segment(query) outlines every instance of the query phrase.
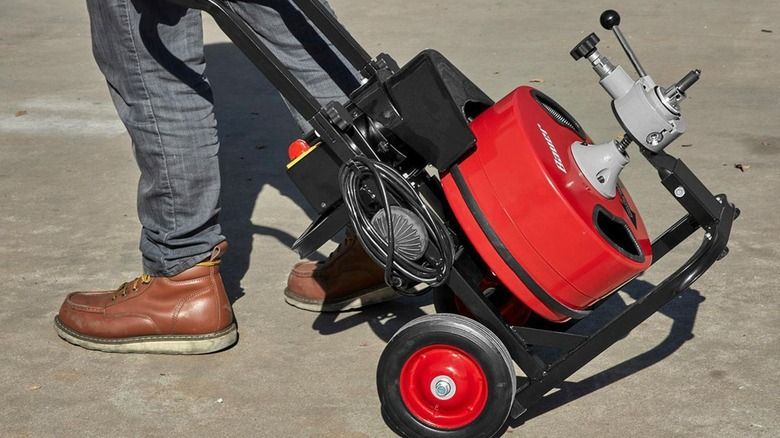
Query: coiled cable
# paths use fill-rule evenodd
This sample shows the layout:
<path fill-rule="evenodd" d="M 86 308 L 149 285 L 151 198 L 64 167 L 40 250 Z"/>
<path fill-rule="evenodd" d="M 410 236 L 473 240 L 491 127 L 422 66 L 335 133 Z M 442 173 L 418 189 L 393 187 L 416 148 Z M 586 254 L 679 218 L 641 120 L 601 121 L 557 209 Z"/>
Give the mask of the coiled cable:
<path fill-rule="evenodd" d="M 430 287 L 438 287 L 446 281 L 451 271 L 454 259 L 454 246 L 448 229 L 437 215 L 433 214 L 417 193 L 411 183 L 393 168 L 381 162 L 358 156 L 343 164 L 339 173 L 340 188 L 344 201 L 353 223 L 357 237 L 370 256 L 379 264 L 385 268 L 385 282 L 402 295 L 419 295 L 426 290 L 410 292 L 409 283 L 423 283 Z M 429 247 L 425 257 L 413 259 L 396 250 L 396 241 L 391 204 L 403 207 L 418 218 L 424 226 Z M 378 210 L 384 210 L 385 227 L 380 230 L 371 222 Z M 365 201 L 367 196 L 370 200 L 372 205 Z M 373 182 L 373 191 L 370 187 L 369 182 Z"/>

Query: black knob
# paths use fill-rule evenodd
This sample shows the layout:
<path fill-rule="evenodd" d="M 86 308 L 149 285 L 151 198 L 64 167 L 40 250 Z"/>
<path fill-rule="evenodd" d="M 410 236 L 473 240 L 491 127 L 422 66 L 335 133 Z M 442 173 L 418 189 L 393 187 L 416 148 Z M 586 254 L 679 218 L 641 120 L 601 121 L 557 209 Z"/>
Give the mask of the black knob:
<path fill-rule="evenodd" d="M 602 27 L 608 30 L 612 30 L 613 26 L 619 26 L 621 18 L 617 11 L 609 9 L 603 12 L 600 17 L 600 23 Z"/>
<path fill-rule="evenodd" d="M 600 40 L 595 33 L 591 33 L 576 46 L 571 50 L 570 54 L 575 61 L 581 58 L 589 56 L 596 48 L 597 44 Z"/>

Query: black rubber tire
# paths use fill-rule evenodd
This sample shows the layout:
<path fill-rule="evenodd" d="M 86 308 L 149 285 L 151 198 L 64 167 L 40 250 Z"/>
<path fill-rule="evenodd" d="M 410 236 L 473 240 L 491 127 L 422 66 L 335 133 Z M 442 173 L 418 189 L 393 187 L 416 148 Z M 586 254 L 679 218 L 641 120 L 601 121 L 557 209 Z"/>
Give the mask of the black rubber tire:
<path fill-rule="evenodd" d="M 511 358 L 506 348 L 492 332 L 477 322 L 461 315 L 449 314 L 422 315 L 400 329 L 388 343 L 380 358 L 377 371 L 377 386 L 385 422 L 392 430 L 401 436 L 412 438 L 487 438 L 499 436 L 505 431 L 507 419 L 510 413 L 516 389 L 516 376 Z M 442 344 L 460 349 L 471 356 L 485 374 L 488 390 L 486 403 L 480 414 L 471 422 L 456 429 L 437 428 L 425 423 L 411 412 L 401 396 L 400 377 L 403 367 L 413 354 L 426 346 Z"/>

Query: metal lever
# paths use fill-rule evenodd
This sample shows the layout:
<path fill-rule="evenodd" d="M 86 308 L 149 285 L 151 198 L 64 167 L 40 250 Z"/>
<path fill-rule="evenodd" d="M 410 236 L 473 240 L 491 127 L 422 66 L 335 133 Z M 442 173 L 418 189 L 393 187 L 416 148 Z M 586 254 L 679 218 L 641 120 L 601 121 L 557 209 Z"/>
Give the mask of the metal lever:
<path fill-rule="evenodd" d="M 621 18 L 617 11 L 613 10 L 605 10 L 600 17 L 600 23 L 606 30 L 612 30 L 632 63 L 640 78 L 646 76 L 646 74 L 639 61 L 626 39 L 618 27 Z"/>

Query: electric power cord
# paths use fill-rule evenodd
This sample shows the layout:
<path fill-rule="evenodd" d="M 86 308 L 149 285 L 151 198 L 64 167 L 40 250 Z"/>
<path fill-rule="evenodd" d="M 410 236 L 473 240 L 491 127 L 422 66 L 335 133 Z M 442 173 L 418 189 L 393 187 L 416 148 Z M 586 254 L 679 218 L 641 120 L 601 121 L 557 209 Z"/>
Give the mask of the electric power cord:
<path fill-rule="evenodd" d="M 408 283 L 425 283 L 429 288 L 439 286 L 446 281 L 451 271 L 454 260 L 454 246 L 448 230 L 440 218 L 431 212 L 410 183 L 397 171 L 384 163 L 363 157 L 355 157 L 342 165 L 339 174 L 340 189 L 359 240 L 370 256 L 385 269 L 385 282 L 402 295 L 418 295 L 425 292 L 407 288 Z M 398 207 L 405 209 L 404 218 L 421 225 L 406 228 L 413 228 L 425 245 L 418 255 L 409 255 L 409 251 L 399 251 L 396 240 L 398 229 L 392 222 L 400 217 Z M 368 188 L 369 181 L 375 185 L 376 194 Z M 379 214 L 384 210 L 383 216 Z"/>

